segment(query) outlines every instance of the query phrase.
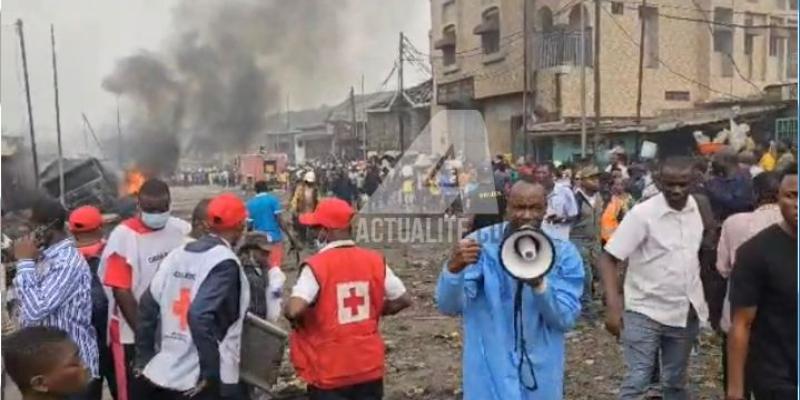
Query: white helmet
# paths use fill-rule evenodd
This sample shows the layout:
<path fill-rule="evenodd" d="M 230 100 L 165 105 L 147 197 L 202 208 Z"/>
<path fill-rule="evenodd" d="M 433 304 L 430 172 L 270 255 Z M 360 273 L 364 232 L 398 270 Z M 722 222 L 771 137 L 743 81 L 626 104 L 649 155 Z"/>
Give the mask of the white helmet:
<path fill-rule="evenodd" d="M 314 183 L 316 179 L 316 176 L 314 171 L 309 171 L 305 173 L 304 177 L 304 181 L 310 183 Z"/>

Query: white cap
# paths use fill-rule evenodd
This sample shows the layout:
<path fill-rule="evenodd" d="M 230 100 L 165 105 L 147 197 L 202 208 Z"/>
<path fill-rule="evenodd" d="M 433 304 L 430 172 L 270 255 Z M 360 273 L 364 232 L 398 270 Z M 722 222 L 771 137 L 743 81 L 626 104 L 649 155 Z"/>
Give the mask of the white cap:
<path fill-rule="evenodd" d="M 305 173 L 304 177 L 304 181 L 308 182 L 309 183 L 314 183 L 316 179 L 316 177 L 314 171 L 309 171 Z"/>

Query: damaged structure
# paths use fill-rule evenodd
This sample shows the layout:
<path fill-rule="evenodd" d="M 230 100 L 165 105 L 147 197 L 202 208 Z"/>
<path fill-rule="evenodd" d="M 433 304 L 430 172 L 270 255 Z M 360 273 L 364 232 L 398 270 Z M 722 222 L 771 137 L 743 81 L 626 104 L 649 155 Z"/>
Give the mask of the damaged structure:
<path fill-rule="evenodd" d="M 93 205 L 105 211 L 111 211 L 117 209 L 119 196 L 119 179 L 96 158 L 83 158 L 77 159 L 63 158 L 63 167 L 65 193 L 64 200 L 66 209 L 72 209 L 84 205 Z M 54 198 L 60 198 L 58 160 L 50 163 L 40 174 L 40 183 L 45 192 Z"/>

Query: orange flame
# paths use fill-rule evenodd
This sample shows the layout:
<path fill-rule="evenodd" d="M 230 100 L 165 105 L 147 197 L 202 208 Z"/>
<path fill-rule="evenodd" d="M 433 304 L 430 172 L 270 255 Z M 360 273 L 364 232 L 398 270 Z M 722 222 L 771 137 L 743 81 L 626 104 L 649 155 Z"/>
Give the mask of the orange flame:
<path fill-rule="evenodd" d="M 121 188 L 121 195 L 134 195 L 138 193 L 142 185 L 145 183 L 146 179 L 145 175 L 141 172 L 135 169 L 132 169 L 125 172 L 125 176 L 124 181 Z"/>

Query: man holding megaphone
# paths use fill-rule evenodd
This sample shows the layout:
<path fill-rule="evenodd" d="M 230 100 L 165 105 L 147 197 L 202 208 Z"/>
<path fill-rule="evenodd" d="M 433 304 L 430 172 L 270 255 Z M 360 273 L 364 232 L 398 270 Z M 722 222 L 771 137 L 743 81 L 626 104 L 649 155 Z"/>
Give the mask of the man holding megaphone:
<path fill-rule="evenodd" d="M 437 306 L 443 314 L 463 316 L 464 325 L 463 378 L 464 399 L 497 400 L 556 400 L 563 398 L 564 348 L 564 333 L 572 327 L 580 314 L 580 297 L 582 293 L 584 273 L 582 260 L 575 246 L 568 241 L 547 236 L 540 229 L 547 207 L 547 191 L 542 185 L 520 181 L 511 188 L 506 211 L 506 222 L 489 226 L 472 233 L 455 245 L 440 275 L 436 291 Z"/>

